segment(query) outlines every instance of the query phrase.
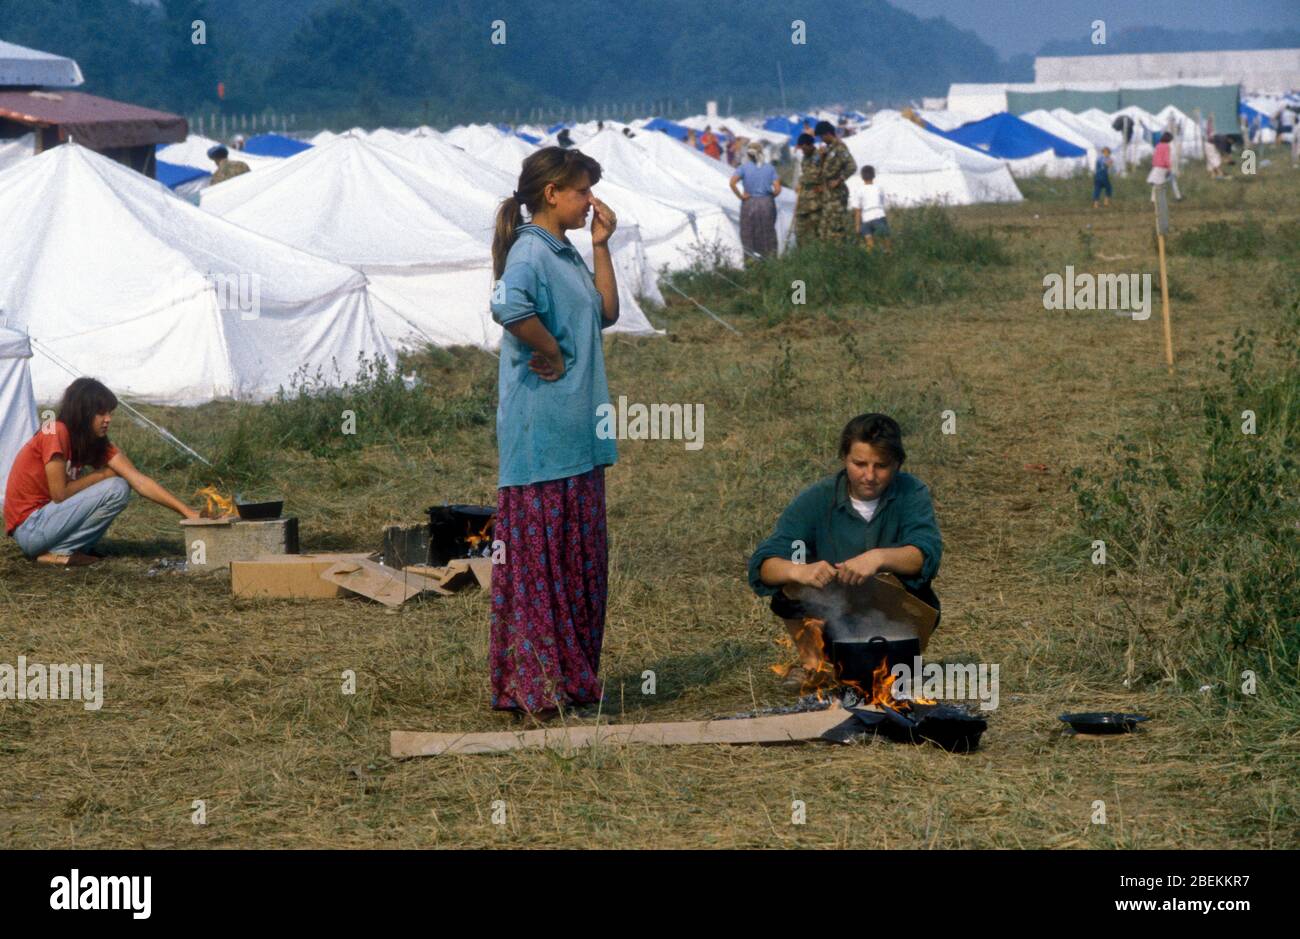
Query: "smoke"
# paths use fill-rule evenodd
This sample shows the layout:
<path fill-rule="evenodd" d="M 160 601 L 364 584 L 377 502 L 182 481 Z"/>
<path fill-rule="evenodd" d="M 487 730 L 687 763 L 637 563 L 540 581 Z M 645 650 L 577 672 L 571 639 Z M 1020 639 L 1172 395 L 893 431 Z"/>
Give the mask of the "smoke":
<path fill-rule="evenodd" d="M 800 593 L 799 600 L 810 614 L 825 621 L 824 635 L 826 644 L 839 640 L 858 639 L 867 640 L 878 636 L 890 641 L 913 639 L 917 634 L 914 626 L 903 621 L 892 619 L 879 609 L 855 609 L 843 585 L 831 584 L 825 588 L 817 589 L 806 588 Z"/>

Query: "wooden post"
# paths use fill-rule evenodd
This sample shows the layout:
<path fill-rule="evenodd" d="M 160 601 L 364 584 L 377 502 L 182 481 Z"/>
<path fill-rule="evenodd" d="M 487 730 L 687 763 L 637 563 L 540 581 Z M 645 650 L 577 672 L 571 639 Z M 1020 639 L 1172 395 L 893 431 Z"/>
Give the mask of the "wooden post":
<path fill-rule="evenodd" d="M 1165 246 L 1165 236 L 1168 230 L 1168 212 L 1164 184 L 1155 187 L 1155 203 L 1161 288 L 1162 311 L 1165 357 L 1168 374 L 1174 375 L 1174 361 L 1172 343 L 1172 334 Z"/>

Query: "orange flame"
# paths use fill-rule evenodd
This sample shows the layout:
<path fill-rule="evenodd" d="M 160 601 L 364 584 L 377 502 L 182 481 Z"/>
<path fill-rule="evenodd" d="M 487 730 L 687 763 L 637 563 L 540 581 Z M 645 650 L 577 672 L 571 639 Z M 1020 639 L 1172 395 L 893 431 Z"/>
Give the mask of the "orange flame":
<path fill-rule="evenodd" d="M 235 508 L 232 500 L 224 496 L 214 487 L 210 485 L 197 491 L 194 495 L 206 498 L 206 508 L 200 513 L 203 518 L 219 518 L 235 514 Z"/>
<path fill-rule="evenodd" d="M 469 545 L 469 548 L 472 553 L 477 553 L 481 544 L 490 540 L 491 536 L 490 532 L 494 525 L 496 520 L 495 513 L 487 520 L 482 528 L 479 532 L 469 534 L 466 539 Z"/>
<path fill-rule="evenodd" d="M 937 701 L 923 697 L 918 694 L 910 698 L 902 697 L 896 699 L 891 690 L 896 681 L 896 676 L 892 674 L 887 660 L 882 659 L 880 665 L 873 670 L 871 694 L 865 704 L 889 708 L 900 713 L 911 710 L 913 704 L 935 705 Z M 919 675 L 913 681 L 919 683 Z"/>
<path fill-rule="evenodd" d="M 890 663 L 884 658 L 873 671 L 870 691 L 855 681 L 841 677 L 839 668 L 831 663 L 825 655 L 823 631 L 826 621 L 806 616 L 792 642 L 783 638 L 777 643 L 816 653 L 816 667 L 802 666 L 806 674 L 800 688 L 800 695 L 815 693 L 819 701 L 823 700 L 822 689 L 838 685 L 855 691 L 864 705 L 885 707 L 900 713 L 910 710 L 913 704 L 936 705 L 937 701 L 914 694 L 910 697 L 895 698 L 892 691 L 896 678 L 891 672 Z M 771 670 L 780 677 L 788 675 L 795 666 L 791 664 L 771 665 Z M 919 687 L 920 676 L 915 676 L 914 686 Z"/>

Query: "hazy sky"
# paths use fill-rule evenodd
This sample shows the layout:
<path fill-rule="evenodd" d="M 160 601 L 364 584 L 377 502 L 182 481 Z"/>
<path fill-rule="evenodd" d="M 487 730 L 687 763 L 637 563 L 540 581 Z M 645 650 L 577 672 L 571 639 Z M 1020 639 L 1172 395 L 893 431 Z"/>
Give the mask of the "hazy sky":
<path fill-rule="evenodd" d="M 1300 29 L 1300 0 L 1120 0 L 888 0 L 895 6 L 922 17 L 943 16 L 959 28 L 971 30 L 1005 57 L 1019 53 L 1034 53 L 1045 40 L 1088 37 L 1092 20 L 1105 20 L 1108 31 L 1137 26 L 1159 25 L 1167 28 L 1233 32 L 1255 29 Z"/>

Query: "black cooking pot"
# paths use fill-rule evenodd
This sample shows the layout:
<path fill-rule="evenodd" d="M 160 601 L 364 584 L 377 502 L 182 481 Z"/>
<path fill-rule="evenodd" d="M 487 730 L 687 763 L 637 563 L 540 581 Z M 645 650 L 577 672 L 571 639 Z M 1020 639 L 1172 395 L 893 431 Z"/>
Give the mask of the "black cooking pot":
<path fill-rule="evenodd" d="M 455 504 L 431 507 L 427 510 L 429 517 L 430 564 L 437 566 L 445 565 L 451 559 L 467 557 L 469 549 L 469 536 L 481 532 L 496 512 L 495 506 Z M 486 534 L 494 534 L 490 528 Z"/>
<path fill-rule="evenodd" d="M 839 639 L 832 642 L 829 652 L 831 661 L 835 665 L 837 678 L 843 682 L 853 682 L 868 690 L 872 687 L 872 673 L 879 667 L 882 661 L 886 661 L 890 667 L 902 661 L 910 665 L 921 652 L 919 639 L 889 640 L 879 636 L 867 639 Z"/>
<path fill-rule="evenodd" d="M 283 510 L 284 500 L 248 501 L 241 501 L 238 496 L 235 503 L 236 511 L 241 520 L 266 520 L 279 518 Z"/>

